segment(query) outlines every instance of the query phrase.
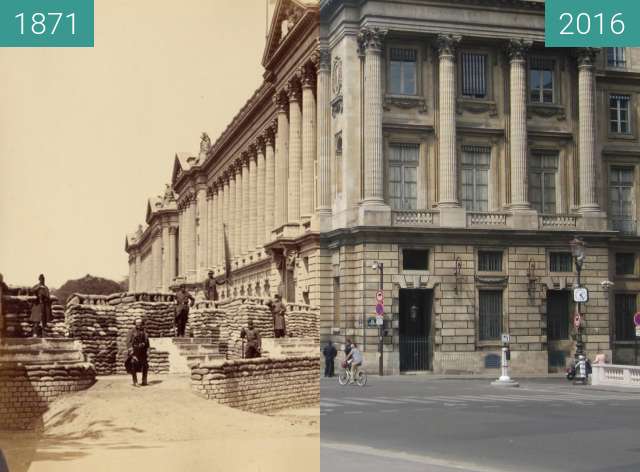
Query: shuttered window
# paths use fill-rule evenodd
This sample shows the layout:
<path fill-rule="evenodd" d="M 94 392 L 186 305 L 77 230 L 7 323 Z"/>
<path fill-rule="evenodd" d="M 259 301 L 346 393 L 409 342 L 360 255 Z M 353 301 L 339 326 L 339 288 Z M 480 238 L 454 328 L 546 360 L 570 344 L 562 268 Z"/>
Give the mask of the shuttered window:
<path fill-rule="evenodd" d="M 563 272 L 565 273 L 573 271 L 573 258 L 571 253 L 567 252 L 553 252 L 549 254 L 550 268 L 550 272 Z"/>
<path fill-rule="evenodd" d="M 390 71 L 389 90 L 391 94 L 402 95 L 417 95 L 417 50 L 408 48 L 390 48 L 390 61 L 389 65 Z"/>
<path fill-rule="evenodd" d="M 461 53 L 462 69 L 462 95 L 467 98 L 486 98 L 487 94 L 487 73 L 486 69 L 487 57 L 485 54 L 470 53 Z"/>
<path fill-rule="evenodd" d="M 634 167 L 613 167 L 610 169 L 609 186 L 609 216 L 611 220 L 613 230 L 621 231 L 625 233 L 631 233 L 635 232 L 635 223 L 633 203 L 634 183 Z"/>
<path fill-rule="evenodd" d="M 630 95 L 610 95 L 609 102 L 610 100 L 610 132 L 618 134 L 630 134 L 630 117 L 629 113 Z"/>
<path fill-rule="evenodd" d="M 607 64 L 612 67 L 617 67 L 624 68 L 626 65 L 625 48 L 617 47 L 612 48 L 607 48 Z"/>
<path fill-rule="evenodd" d="M 554 103 L 554 77 L 555 61 L 551 59 L 539 57 L 532 57 L 530 60 L 529 81 L 530 89 L 530 102 L 535 103 Z"/>
<path fill-rule="evenodd" d="M 479 338 L 481 341 L 490 340 L 496 340 L 500 339 L 502 322 L 502 291 L 479 290 Z"/>
<path fill-rule="evenodd" d="M 502 251 L 478 251 L 478 271 L 495 272 L 502 272 L 502 267 L 503 255 Z"/>
<path fill-rule="evenodd" d="M 462 146 L 462 153 L 461 173 L 462 185 L 462 199 L 464 207 L 470 211 L 488 211 L 488 183 L 491 153 L 490 147 L 474 146 Z"/>
<path fill-rule="evenodd" d="M 558 166 L 558 153 L 553 151 L 534 151 L 531 157 L 530 164 L 529 189 L 529 199 L 531 204 L 539 213 L 552 214 L 556 214 L 556 177 Z"/>
<path fill-rule="evenodd" d="M 419 155 L 419 144 L 390 144 L 389 171 L 389 197 L 391 208 L 399 210 L 412 210 L 417 208 L 417 183 Z"/>
<path fill-rule="evenodd" d="M 636 313 L 637 303 L 636 304 L 637 294 L 615 294 L 615 325 L 616 331 L 615 336 L 616 340 L 623 341 L 630 341 L 635 339 L 635 329 L 633 319 L 634 314 Z"/>

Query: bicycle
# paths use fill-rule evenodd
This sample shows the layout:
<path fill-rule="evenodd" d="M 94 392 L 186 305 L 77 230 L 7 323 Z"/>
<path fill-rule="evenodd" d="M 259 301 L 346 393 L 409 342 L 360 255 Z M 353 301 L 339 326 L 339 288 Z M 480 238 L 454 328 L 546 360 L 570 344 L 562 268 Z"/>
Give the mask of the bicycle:
<path fill-rule="evenodd" d="M 349 365 L 344 367 L 345 371 L 338 375 L 338 383 L 343 386 L 349 384 L 353 380 L 351 370 Z M 358 371 L 357 377 L 354 382 L 359 386 L 365 386 L 367 382 L 367 376 L 365 372 L 364 372 L 361 367 Z"/>

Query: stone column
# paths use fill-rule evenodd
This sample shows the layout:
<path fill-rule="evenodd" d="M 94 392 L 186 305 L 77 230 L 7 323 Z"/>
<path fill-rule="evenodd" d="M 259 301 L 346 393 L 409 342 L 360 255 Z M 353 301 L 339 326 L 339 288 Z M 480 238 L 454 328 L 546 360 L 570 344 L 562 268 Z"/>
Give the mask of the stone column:
<path fill-rule="evenodd" d="M 213 267 L 212 259 L 215 251 L 213 246 L 214 242 L 213 228 L 214 220 L 214 209 L 213 192 L 212 188 L 208 185 L 207 192 L 207 247 L 206 252 L 207 256 L 205 262 L 205 268 L 209 269 Z"/>
<path fill-rule="evenodd" d="M 184 201 L 180 201 L 178 205 L 178 226 L 179 230 L 178 237 L 178 275 L 183 277 L 184 273 L 184 248 L 185 224 L 184 213 L 185 205 Z"/>
<path fill-rule="evenodd" d="M 134 288 L 133 292 L 137 292 L 141 291 L 142 282 L 143 278 L 142 265 L 141 260 L 141 256 L 139 252 L 136 252 L 135 257 L 136 284 Z"/>
<path fill-rule="evenodd" d="M 274 99 L 277 110 L 277 132 L 275 146 L 275 190 L 274 228 L 280 227 L 288 221 L 287 189 L 288 179 L 289 128 L 287 113 L 288 102 L 285 93 L 278 93 Z"/>
<path fill-rule="evenodd" d="M 301 215 L 303 219 L 310 219 L 314 212 L 314 201 L 315 185 L 314 181 L 316 154 L 317 139 L 316 134 L 316 121 L 317 115 L 314 91 L 316 84 L 316 73 L 313 64 L 307 62 L 300 71 L 302 91 L 302 164 L 301 193 Z"/>
<path fill-rule="evenodd" d="M 273 127 L 269 127 L 265 135 L 265 159 L 266 165 L 265 174 L 265 211 L 264 226 L 265 230 L 264 237 L 265 242 L 271 241 L 271 232 L 275 226 L 275 196 L 276 190 L 275 186 L 276 178 L 275 171 L 274 134 Z"/>
<path fill-rule="evenodd" d="M 531 45 L 531 41 L 519 40 L 511 40 L 507 50 L 510 62 L 510 136 L 511 196 L 511 207 L 514 211 L 527 210 L 531 207 L 528 200 L 528 177 L 527 120 L 527 95 L 526 64 L 525 55 L 527 50 Z"/>
<path fill-rule="evenodd" d="M 318 96 L 317 113 L 317 142 L 319 171 L 318 180 L 318 211 L 321 217 L 331 215 L 331 107 L 330 103 L 331 99 L 331 90 L 330 51 L 325 48 L 321 48 L 319 54 L 319 60 L 317 72 L 317 92 Z"/>
<path fill-rule="evenodd" d="M 257 184 L 258 179 L 257 170 L 257 147 L 251 144 L 249 152 L 249 210 L 248 227 L 242 228 L 247 230 L 248 234 L 248 238 L 246 252 L 253 252 L 257 245 L 257 199 L 258 201 Z"/>
<path fill-rule="evenodd" d="M 226 230 L 226 237 L 228 237 L 228 218 L 231 198 L 230 185 L 230 181 L 232 173 L 231 171 L 226 171 L 222 181 L 223 185 L 221 198 L 222 212 L 222 221 L 220 227 L 221 235 L 219 247 L 220 250 L 219 255 L 219 264 L 224 267 L 225 258 L 227 255 L 224 243 L 225 233 Z"/>
<path fill-rule="evenodd" d="M 265 215 L 266 201 L 267 197 L 265 191 L 265 180 L 266 176 L 265 161 L 265 142 L 264 137 L 259 137 L 257 144 L 257 159 L 256 206 L 256 228 L 255 245 L 257 249 L 261 249 L 264 245 L 265 241 Z"/>
<path fill-rule="evenodd" d="M 170 278 L 171 275 L 169 263 L 170 263 L 170 246 L 169 227 L 166 221 L 163 225 L 161 232 L 161 262 L 162 266 L 161 289 L 164 292 L 168 291 L 171 279 Z"/>
<path fill-rule="evenodd" d="M 594 62 L 597 51 L 592 48 L 584 48 L 579 51 L 578 58 L 578 84 L 579 94 L 578 98 L 579 140 L 579 152 L 580 202 L 579 211 L 583 213 L 600 212 L 597 196 L 597 178 L 598 168 L 595 150 L 595 71 Z"/>
<path fill-rule="evenodd" d="M 287 85 L 287 92 L 289 100 L 289 150 L 288 163 L 289 169 L 287 189 L 288 191 L 287 200 L 288 223 L 298 223 L 300 219 L 301 157 L 302 159 L 302 135 L 301 110 L 300 103 L 301 97 L 300 84 L 294 80 Z"/>
<path fill-rule="evenodd" d="M 197 191 L 197 197 L 195 210 L 196 212 L 196 216 L 194 220 L 196 229 L 195 238 L 196 252 L 195 259 L 196 279 L 198 280 L 202 277 L 202 273 L 206 267 L 208 240 L 208 229 L 207 194 L 207 190 L 205 184 L 199 184 Z"/>
<path fill-rule="evenodd" d="M 218 226 L 219 212 L 217 207 L 218 201 L 218 190 L 217 185 L 215 182 L 211 187 L 211 194 L 210 207 L 211 211 L 210 216 L 210 234 L 209 249 L 210 247 L 209 266 L 211 269 L 215 268 L 217 264 L 217 246 L 219 237 L 218 236 Z"/>
<path fill-rule="evenodd" d="M 131 252 L 129 255 L 129 287 L 128 292 L 135 292 L 136 280 L 136 272 L 135 253 Z M 3 302 L 0 298 L 0 304 Z"/>
<path fill-rule="evenodd" d="M 236 234 L 241 241 L 238 254 L 246 254 L 249 248 L 250 238 L 250 232 L 246 226 L 250 219 L 250 187 L 249 164 L 250 157 L 248 152 L 243 152 L 241 161 L 242 183 L 242 213 L 241 211 L 242 216 L 241 220 L 237 220 L 236 229 Z"/>
<path fill-rule="evenodd" d="M 228 201 L 228 211 L 226 215 L 227 232 L 228 244 L 229 242 L 230 257 L 234 257 L 239 252 L 238 247 L 238 241 L 235 236 L 235 227 L 236 215 L 240 214 L 241 206 L 241 198 L 237 198 L 240 194 L 242 186 L 242 181 L 240 173 L 241 169 L 239 165 L 233 165 L 229 176 Z"/>
<path fill-rule="evenodd" d="M 439 34 L 437 39 L 439 62 L 439 112 L 438 131 L 439 159 L 439 207 L 460 207 L 457 195 L 457 184 L 458 180 L 456 146 L 456 91 L 455 78 L 456 74 L 455 55 L 455 49 L 461 38 L 455 35 Z"/>
<path fill-rule="evenodd" d="M 187 265 L 186 272 L 189 282 L 193 280 L 193 275 L 196 268 L 196 227 L 195 223 L 196 215 L 196 203 L 197 203 L 195 195 L 191 195 L 189 201 L 186 213 L 187 222 L 186 225 L 187 229 L 186 248 L 187 255 L 186 260 Z"/>
<path fill-rule="evenodd" d="M 363 28 L 360 32 L 358 39 L 359 45 L 365 54 L 364 83 L 364 157 L 365 161 L 364 192 L 364 204 L 384 204 L 384 161 L 382 123 L 383 110 L 382 105 L 382 53 L 383 41 L 386 34 L 385 30 Z"/>
<path fill-rule="evenodd" d="M 176 247 L 176 227 L 172 226 L 168 228 L 168 250 L 164 251 L 168 259 L 167 268 L 168 266 L 167 283 L 167 291 L 171 285 L 176 274 L 176 255 L 175 251 Z"/>

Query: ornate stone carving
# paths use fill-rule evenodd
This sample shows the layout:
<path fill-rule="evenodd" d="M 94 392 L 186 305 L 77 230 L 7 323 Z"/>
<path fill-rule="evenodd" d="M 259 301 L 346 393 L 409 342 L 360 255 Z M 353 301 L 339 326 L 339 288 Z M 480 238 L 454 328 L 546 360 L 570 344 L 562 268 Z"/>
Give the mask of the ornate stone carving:
<path fill-rule="evenodd" d="M 437 36 L 436 45 L 437 51 L 439 55 L 450 55 L 455 57 L 455 53 L 458 45 L 462 38 L 460 35 L 448 34 L 440 34 Z"/>
<path fill-rule="evenodd" d="M 275 144 L 275 137 L 277 126 L 274 129 L 274 125 L 269 125 L 265 130 L 263 134 L 265 145 L 273 147 Z"/>
<path fill-rule="evenodd" d="M 241 152 L 240 165 L 240 167 L 248 167 L 249 163 L 250 155 L 250 151 L 248 150 Z"/>
<path fill-rule="evenodd" d="M 333 59 L 332 74 L 332 92 L 334 97 L 342 94 L 342 83 L 343 79 L 342 66 L 342 61 L 341 57 L 337 56 Z"/>
<path fill-rule="evenodd" d="M 292 78 L 287 84 L 285 88 L 286 93 L 288 98 L 290 102 L 301 101 L 301 89 L 299 80 L 296 78 Z"/>
<path fill-rule="evenodd" d="M 456 100 L 456 113 L 459 115 L 463 114 L 465 111 L 476 114 L 484 113 L 488 113 L 492 117 L 498 116 L 498 112 L 496 102 L 492 101 L 466 100 L 461 99 Z"/>
<path fill-rule="evenodd" d="M 394 106 L 405 109 L 418 108 L 419 113 L 426 113 L 427 109 L 426 100 L 422 97 L 412 97 L 396 96 L 390 95 L 385 97 L 385 105 L 384 107 L 386 111 L 390 111 L 390 106 Z"/>
<path fill-rule="evenodd" d="M 278 91 L 273 97 L 273 101 L 276 107 L 276 111 L 278 112 L 282 112 L 286 113 L 288 109 L 288 101 L 287 96 L 285 91 Z"/>
<path fill-rule="evenodd" d="M 547 118 L 555 116 L 558 121 L 562 121 L 566 120 L 566 111 L 565 107 L 561 105 L 543 104 L 531 104 L 531 103 L 527 105 L 527 117 L 530 118 L 533 116 L 537 116 Z"/>
<path fill-rule="evenodd" d="M 511 39 L 508 44 L 506 48 L 506 52 L 508 57 L 510 61 L 519 60 L 525 60 L 526 54 L 533 44 L 531 40 L 519 39 Z"/>
<path fill-rule="evenodd" d="M 298 73 L 300 77 L 301 87 L 306 88 L 311 88 L 315 87 L 316 77 L 317 74 L 314 66 L 312 62 L 308 62 L 301 66 Z"/>
<path fill-rule="evenodd" d="M 364 27 L 360 29 L 357 40 L 358 41 L 359 51 L 363 52 L 368 49 L 378 52 L 382 50 L 384 39 L 388 31 L 377 27 L 370 28 L 368 27 Z"/>
<path fill-rule="evenodd" d="M 265 136 L 263 135 L 259 135 L 256 141 L 256 147 L 259 152 L 264 153 L 265 151 Z"/>
<path fill-rule="evenodd" d="M 328 71 L 331 66 L 331 54 L 329 49 L 325 47 L 320 47 L 317 52 L 318 61 L 317 68 L 318 72 L 323 71 Z"/>
<path fill-rule="evenodd" d="M 581 48 L 576 51 L 577 60 L 579 66 L 593 66 L 598 50 L 595 48 Z"/>
<path fill-rule="evenodd" d="M 169 184 L 166 184 L 163 199 L 163 205 L 167 205 L 176 201 L 175 199 L 175 195 L 173 191 L 173 190 Z"/>
<path fill-rule="evenodd" d="M 203 132 L 201 136 L 200 151 L 201 153 L 206 154 L 211 148 L 211 140 L 207 133 Z"/>

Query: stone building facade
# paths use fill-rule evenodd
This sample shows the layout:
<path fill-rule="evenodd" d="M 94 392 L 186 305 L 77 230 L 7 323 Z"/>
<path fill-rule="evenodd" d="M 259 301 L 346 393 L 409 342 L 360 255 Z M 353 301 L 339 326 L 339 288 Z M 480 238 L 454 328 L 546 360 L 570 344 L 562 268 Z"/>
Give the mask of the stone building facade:
<path fill-rule="evenodd" d="M 126 250 L 129 254 L 131 291 L 150 290 L 165 291 L 181 282 L 191 285 L 202 283 L 211 269 L 217 278 L 230 280 L 219 291 L 222 297 L 245 296 L 270 296 L 279 291 L 288 302 L 319 305 L 318 275 L 319 253 L 319 235 L 318 200 L 314 194 L 318 179 L 318 128 L 327 121 L 317 103 L 325 100 L 322 95 L 322 78 L 317 45 L 319 22 L 318 1 L 279 0 L 276 4 L 263 58 L 264 81 L 214 143 L 203 133 L 198 154 L 176 153 L 168 197 L 149 200 L 146 226 L 127 238 Z"/>
<path fill-rule="evenodd" d="M 581 283 L 589 289 L 590 300 L 582 306 L 584 339 L 588 356 L 602 351 L 616 362 L 631 362 L 632 320 L 640 290 L 637 225 L 640 176 L 637 127 L 640 84 L 640 51 L 635 49 L 569 49 L 544 47 L 544 1 L 534 0 L 321 1 L 320 70 L 331 75 L 329 94 L 330 124 L 318 142 L 319 158 L 328 160 L 328 179 L 321 182 L 319 213 L 322 230 L 320 277 L 322 341 L 330 338 L 341 344 L 349 336 L 363 348 L 369 371 L 377 371 L 378 331 L 375 325 L 376 290 L 381 288 L 385 297 L 383 356 L 386 373 L 420 370 L 439 372 L 482 372 L 496 367 L 502 333 L 511 334 L 512 368 L 516 373 L 560 371 L 575 352 L 574 306 L 571 288 L 578 282 L 568 242 L 578 235 L 587 245 Z M 383 274 L 372 268 L 374 261 L 383 264 Z"/>

